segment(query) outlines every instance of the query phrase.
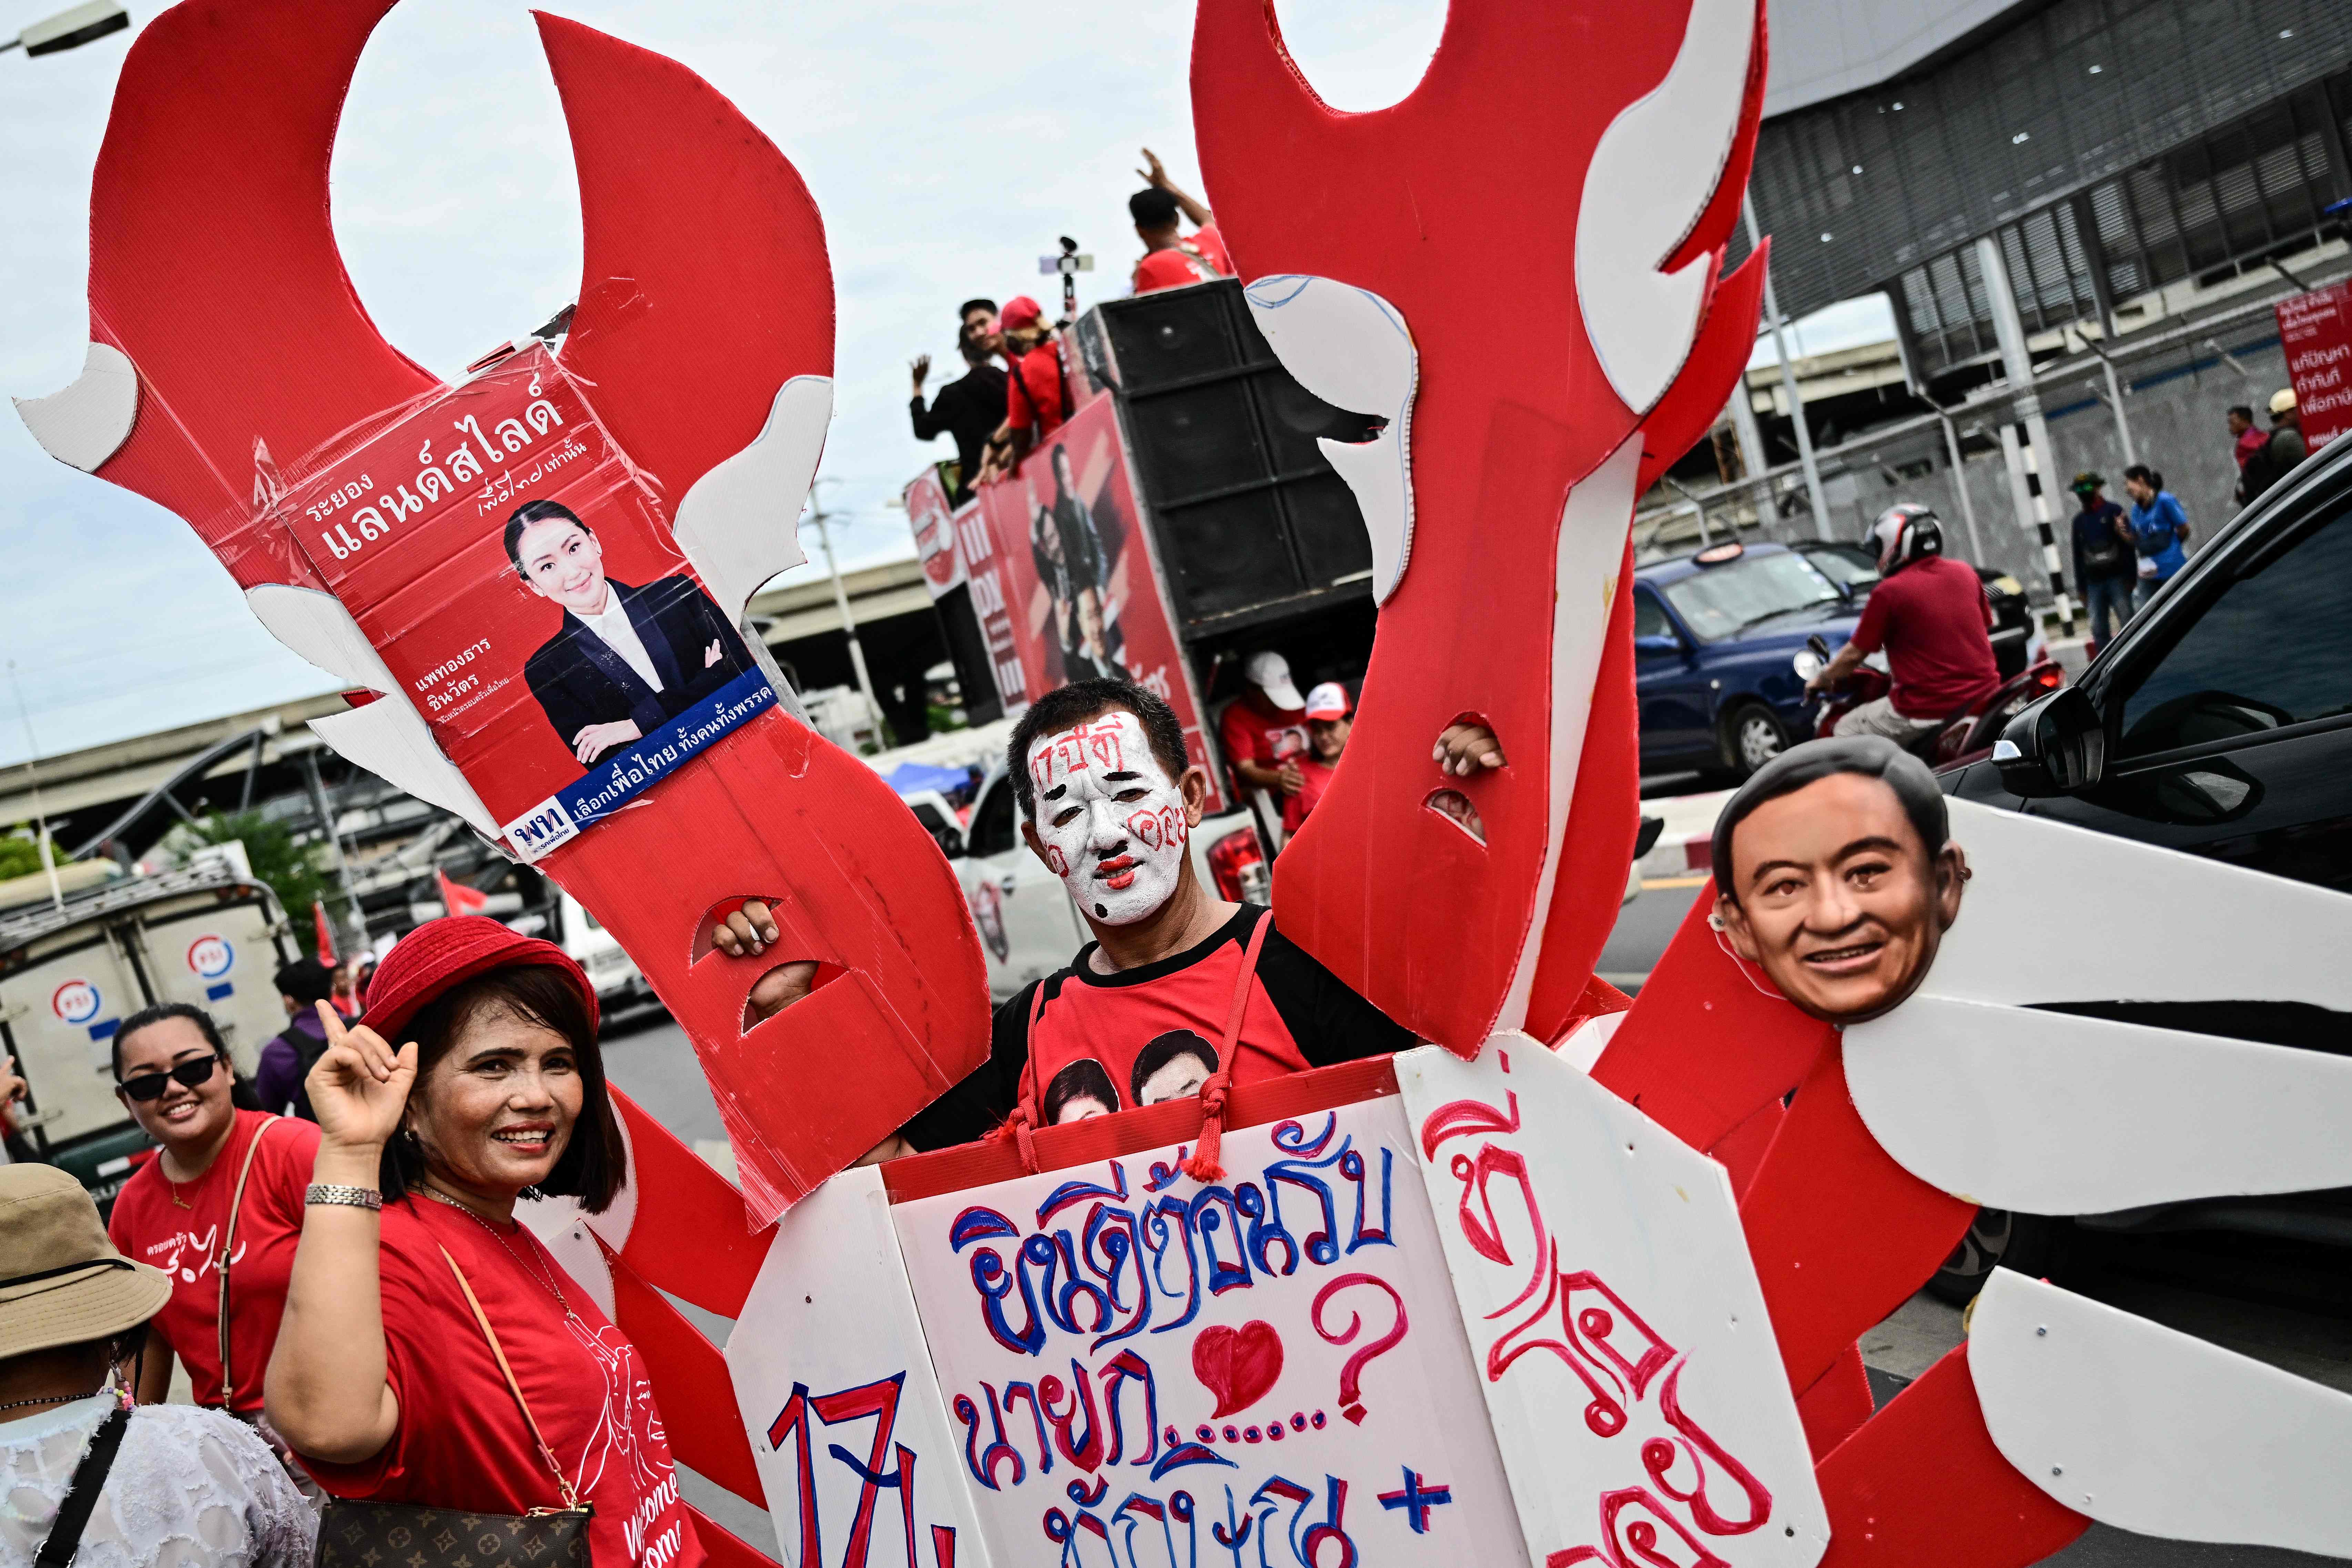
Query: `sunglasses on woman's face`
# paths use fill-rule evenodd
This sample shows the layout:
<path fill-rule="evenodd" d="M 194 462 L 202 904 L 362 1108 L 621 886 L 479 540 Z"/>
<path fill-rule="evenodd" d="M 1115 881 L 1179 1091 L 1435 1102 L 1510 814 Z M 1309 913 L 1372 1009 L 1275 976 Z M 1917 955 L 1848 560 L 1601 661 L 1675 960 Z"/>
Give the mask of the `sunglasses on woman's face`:
<path fill-rule="evenodd" d="M 121 1080 L 119 1087 L 127 1097 L 135 1101 L 151 1103 L 164 1093 L 168 1082 L 173 1079 L 192 1089 L 210 1080 L 219 1064 L 218 1056 L 208 1056 L 177 1064 L 167 1071 L 147 1073 Z"/>

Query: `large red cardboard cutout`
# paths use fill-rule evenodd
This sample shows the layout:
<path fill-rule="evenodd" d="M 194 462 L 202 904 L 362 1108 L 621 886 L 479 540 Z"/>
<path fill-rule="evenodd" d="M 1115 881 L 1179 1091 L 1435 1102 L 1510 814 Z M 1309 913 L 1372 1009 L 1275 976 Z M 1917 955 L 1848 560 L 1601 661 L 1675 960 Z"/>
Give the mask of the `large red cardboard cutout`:
<path fill-rule="evenodd" d="M 1744 186 L 1764 81 L 1764 12 L 1750 0 L 1696 0 L 1685 6 L 1524 3 L 1454 5 L 1424 79 L 1397 106 L 1369 113 L 1334 112 L 1303 81 L 1263 0 L 1202 0 L 1193 46 L 1193 93 L 1202 164 L 1218 219 L 1275 348 L 1318 395 L 1358 408 L 1334 354 L 1312 364 L 1280 327 L 1312 279 L 1343 285 L 1410 336 L 1418 385 L 1390 416 L 1388 482 L 1408 487 L 1401 505 L 1368 502 L 1382 615 L 1345 768 L 1276 871 L 1276 901 L 1285 931 L 1391 1016 L 1460 1052 L 1503 1026 L 1550 1036 L 1573 1005 L 1606 937 L 1636 820 L 1637 763 L 1632 724 L 1587 721 L 1624 708 L 1631 682 L 1630 625 L 1616 611 L 1633 499 L 1717 416 L 1753 343 L 1760 269 L 1753 261 L 1718 286 L 1717 269 Z M 1467 715 L 1492 726 L 1509 764 L 1465 781 L 1442 775 L 1429 752 L 1441 729 Z M 1474 837 L 1434 795 L 1466 795 L 1481 828 Z M 1339 451 L 1333 457 L 1363 496 L 1370 468 Z"/>
<path fill-rule="evenodd" d="M 580 300 L 560 353 L 530 344 L 473 383 L 448 388 L 384 342 L 352 295 L 328 223 L 328 163 L 343 92 L 385 0 L 191 0 L 152 22 L 128 54 L 93 184 L 89 366 L 72 388 L 19 407 L 53 454 L 173 510 L 214 548 L 273 634 L 368 694 L 319 728 L 344 754 L 466 818 L 571 889 L 623 942 L 692 1037 L 731 1136 L 749 1203 L 761 1222 L 865 1151 L 975 1066 L 985 1052 L 986 990 L 980 950 L 951 871 L 877 774 L 813 734 L 730 633 L 751 590 L 800 558 L 794 528 L 829 414 L 833 305 L 821 222 L 797 174 L 760 131 L 685 67 L 553 16 L 539 20 L 571 129 L 583 197 L 585 267 Z M 498 532 L 532 495 L 565 500 L 605 548 L 615 583 L 668 583 L 700 636 L 665 693 L 715 700 L 575 760 L 559 702 L 531 714 L 522 656 L 558 622 L 515 583 Z M 824 984 L 803 1003 L 747 1030 L 745 1001 L 762 967 L 712 953 L 706 937 L 714 915 L 751 896 L 772 902 L 782 934 L 771 960 L 820 960 Z"/>

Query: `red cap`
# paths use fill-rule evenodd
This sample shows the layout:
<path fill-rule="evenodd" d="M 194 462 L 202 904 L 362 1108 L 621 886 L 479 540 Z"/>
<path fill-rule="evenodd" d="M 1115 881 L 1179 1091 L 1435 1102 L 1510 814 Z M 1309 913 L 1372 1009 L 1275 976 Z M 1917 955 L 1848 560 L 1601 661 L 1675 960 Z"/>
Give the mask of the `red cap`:
<path fill-rule="evenodd" d="M 1000 331 L 1009 331 L 1036 327 L 1042 318 L 1042 308 L 1036 300 L 1027 296 L 1018 296 L 1005 302 L 999 313 Z"/>
<path fill-rule="evenodd" d="M 498 921 L 480 916 L 453 916 L 429 921 L 398 941 L 374 971 L 367 989 L 362 1022 L 395 1047 L 402 1043 L 399 1034 L 420 1010 L 458 984 L 498 968 L 541 963 L 561 970 L 581 994 L 593 1027 L 600 1016 L 596 993 L 578 963 L 551 942 L 519 934 Z"/>

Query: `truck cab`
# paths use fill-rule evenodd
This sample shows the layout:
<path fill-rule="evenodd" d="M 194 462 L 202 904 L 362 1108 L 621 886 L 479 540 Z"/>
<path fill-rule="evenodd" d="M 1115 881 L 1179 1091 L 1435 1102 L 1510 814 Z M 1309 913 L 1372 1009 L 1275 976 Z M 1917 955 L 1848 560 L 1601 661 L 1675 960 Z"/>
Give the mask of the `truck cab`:
<path fill-rule="evenodd" d="M 56 903 L 48 900 L 0 914 L 0 1050 L 15 1057 L 28 1090 L 14 1114 L 13 1152 L 67 1168 L 103 1204 L 111 1199 L 149 1142 L 113 1090 L 112 1040 L 123 1019 L 153 1004 L 184 1001 L 211 1014 L 241 1076 L 253 1076 L 260 1050 L 288 1022 L 273 976 L 297 952 L 284 917 L 268 888 L 226 859 L 183 870 L 113 880 Z"/>

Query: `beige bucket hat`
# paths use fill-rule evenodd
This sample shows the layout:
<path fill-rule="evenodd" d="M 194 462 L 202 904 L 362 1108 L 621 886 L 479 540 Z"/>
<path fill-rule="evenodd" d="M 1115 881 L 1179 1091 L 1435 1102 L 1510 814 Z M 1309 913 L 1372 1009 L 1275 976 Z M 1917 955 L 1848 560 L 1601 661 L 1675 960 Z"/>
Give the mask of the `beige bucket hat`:
<path fill-rule="evenodd" d="M 94 1203 L 74 1176 L 52 1165 L 26 1163 L 0 1166 L 0 1361 L 54 1347 L 107 1338 L 142 1324 L 161 1310 L 172 1293 L 171 1277 L 163 1271 L 126 1258 L 110 1245 Z"/>

